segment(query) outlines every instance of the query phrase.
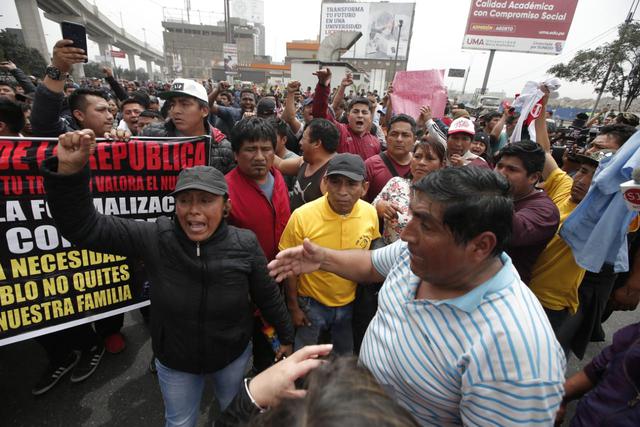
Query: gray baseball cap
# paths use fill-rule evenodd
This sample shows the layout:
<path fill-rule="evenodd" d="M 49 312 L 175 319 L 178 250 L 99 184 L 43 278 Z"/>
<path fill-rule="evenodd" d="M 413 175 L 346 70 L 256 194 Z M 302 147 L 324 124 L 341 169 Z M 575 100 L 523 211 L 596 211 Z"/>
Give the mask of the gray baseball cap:
<path fill-rule="evenodd" d="M 179 175 L 175 189 L 170 195 L 175 195 L 180 192 L 187 190 L 199 190 L 211 193 L 217 195 L 224 195 L 228 193 L 228 188 L 223 174 L 216 168 L 209 166 L 195 166 L 190 168 L 182 170 Z"/>
<path fill-rule="evenodd" d="M 364 181 L 366 178 L 366 171 L 365 164 L 361 157 L 357 155 L 348 153 L 342 153 L 336 155 L 329 160 L 326 176 L 335 175 L 343 175 L 355 181 Z"/>

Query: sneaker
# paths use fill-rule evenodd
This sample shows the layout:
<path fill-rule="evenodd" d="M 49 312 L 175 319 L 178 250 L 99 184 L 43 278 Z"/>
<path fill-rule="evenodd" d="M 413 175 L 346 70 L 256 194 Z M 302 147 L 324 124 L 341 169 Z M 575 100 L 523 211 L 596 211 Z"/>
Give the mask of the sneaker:
<path fill-rule="evenodd" d="M 124 336 L 119 332 L 107 336 L 104 340 L 104 346 L 107 352 L 111 354 L 116 354 L 122 352 L 126 346 Z"/>
<path fill-rule="evenodd" d="M 105 351 L 105 347 L 100 344 L 95 344 L 90 350 L 82 352 L 81 358 L 78 364 L 73 371 L 71 375 L 71 382 L 77 383 L 86 379 L 94 373 L 100 363 Z"/>
<path fill-rule="evenodd" d="M 49 390 L 68 372 L 77 364 L 80 359 L 80 353 L 73 350 L 62 363 L 57 366 L 51 364 L 36 384 L 32 390 L 32 395 L 39 395 L 43 394 Z"/>

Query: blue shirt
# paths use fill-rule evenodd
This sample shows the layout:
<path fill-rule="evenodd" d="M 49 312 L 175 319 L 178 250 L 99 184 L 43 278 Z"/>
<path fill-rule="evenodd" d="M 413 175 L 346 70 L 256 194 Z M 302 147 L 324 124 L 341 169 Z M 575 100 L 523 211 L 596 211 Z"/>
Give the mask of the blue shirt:
<path fill-rule="evenodd" d="M 230 129 L 233 128 L 234 124 L 242 119 L 244 113 L 241 108 L 222 106 L 217 106 L 217 116 L 222 120 L 228 125 Z"/>
<path fill-rule="evenodd" d="M 577 265 L 591 272 L 600 272 L 604 263 L 613 264 L 615 272 L 629 271 L 627 233 L 629 225 L 637 213 L 628 208 L 619 189 L 620 184 L 631 179 L 632 170 L 640 165 L 640 132 L 636 132 L 612 157 L 601 160 L 588 193 L 578 206 L 565 221 L 559 233 L 561 237 L 571 248 Z"/>
<path fill-rule="evenodd" d="M 415 295 L 421 279 L 413 274 L 410 268 L 409 252 L 405 242 L 400 241 L 371 253 L 373 265 L 386 279 L 380 292 L 378 310 L 366 332 L 359 359 L 389 391 L 423 425 L 551 425 L 562 398 L 565 367 L 565 358 L 539 302 L 519 277 L 507 255 L 500 255 L 503 267 L 494 277 L 462 296 L 446 300 L 416 300 Z"/>

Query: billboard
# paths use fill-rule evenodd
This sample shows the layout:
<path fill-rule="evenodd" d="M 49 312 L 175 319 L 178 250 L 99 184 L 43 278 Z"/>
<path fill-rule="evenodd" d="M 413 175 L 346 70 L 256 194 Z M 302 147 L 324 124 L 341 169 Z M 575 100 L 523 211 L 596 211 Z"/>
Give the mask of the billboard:
<path fill-rule="evenodd" d="M 259 24 L 264 24 L 264 0 L 243 0 L 241 1 L 231 1 L 229 4 L 231 17 L 239 18 L 247 20 L 247 21 Z"/>
<path fill-rule="evenodd" d="M 395 59 L 397 46 L 397 60 L 406 60 L 408 52 L 413 21 L 415 3 L 326 3 L 322 4 L 321 18 L 320 40 L 337 31 L 360 31 L 363 35 L 350 50 L 342 55 L 343 58 L 366 59 Z"/>
<path fill-rule="evenodd" d="M 449 69 L 448 72 L 448 77 L 460 78 L 464 78 L 466 73 L 466 70 L 464 69 Z"/>
<path fill-rule="evenodd" d="M 556 55 L 561 53 L 570 28 L 578 0 L 540 0 L 518 1 L 472 0 L 462 46 L 466 49 L 497 50 Z"/>
<path fill-rule="evenodd" d="M 238 57 L 237 44 L 225 43 L 223 45 L 223 64 L 226 75 L 233 75 L 237 74 L 238 66 Z"/>
<path fill-rule="evenodd" d="M 211 61 L 211 67 L 220 67 L 224 69 L 225 75 L 236 75 L 238 72 L 238 55 L 237 44 L 229 43 L 223 43 L 223 48 L 222 57 L 221 61 L 219 56 Z"/>

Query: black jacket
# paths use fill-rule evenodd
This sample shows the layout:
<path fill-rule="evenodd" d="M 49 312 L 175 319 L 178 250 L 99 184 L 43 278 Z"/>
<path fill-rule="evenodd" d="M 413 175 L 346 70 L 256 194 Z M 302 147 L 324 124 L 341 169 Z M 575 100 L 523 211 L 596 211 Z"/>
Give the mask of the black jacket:
<path fill-rule="evenodd" d="M 36 89 L 32 106 L 31 122 L 33 135 L 39 137 L 57 137 L 63 133 L 81 129 L 78 123 L 71 117 L 66 118 L 61 115 L 63 108 L 63 101 L 65 97 L 63 93 L 52 92 L 44 84 L 40 84 Z M 96 137 L 101 137 L 101 134 Z"/>
<path fill-rule="evenodd" d="M 208 121 L 204 119 L 205 128 L 211 136 L 212 140 L 209 165 L 214 167 L 219 170 L 225 175 L 235 167 L 235 156 L 231 144 L 222 132 L 210 125 Z M 170 119 L 163 123 L 153 123 L 145 126 L 140 136 L 151 137 L 174 137 L 181 136 L 175 127 L 174 123 Z"/>
<path fill-rule="evenodd" d="M 33 93 L 36 88 L 29 77 L 26 75 L 22 69 L 16 67 L 16 68 L 10 71 L 11 74 L 17 82 L 23 89 L 25 94 Z"/>
<path fill-rule="evenodd" d="M 162 216 L 155 222 L 137 221 L 99 214 L 94 207 L 88 185 L 91 172 L 86 168 L 77 174 L 66 176 L 56 174 L 58 158 L 53 157 L 43 161 L 42 170 L 48 203 L 58 228 L 67 239 L 83 248 L 138 258 L 144 261 L 150 284 L 152 345 L 156 357 L 167 367 L 189 373 L 209 373 L 219 370 L 240 356 L 251 339 L 253 323 L 251 302 L 255 303 L 269 322 L 274 325 L 282 344 L 293 343 L 294 334 L 293 326 L 283 299 L 276 284 L 268 275 L 265 259 L 254 232 L 229 226 L 223 221 L 212 237 L 200 243 L 190 241 L 175 220 Z"/>

